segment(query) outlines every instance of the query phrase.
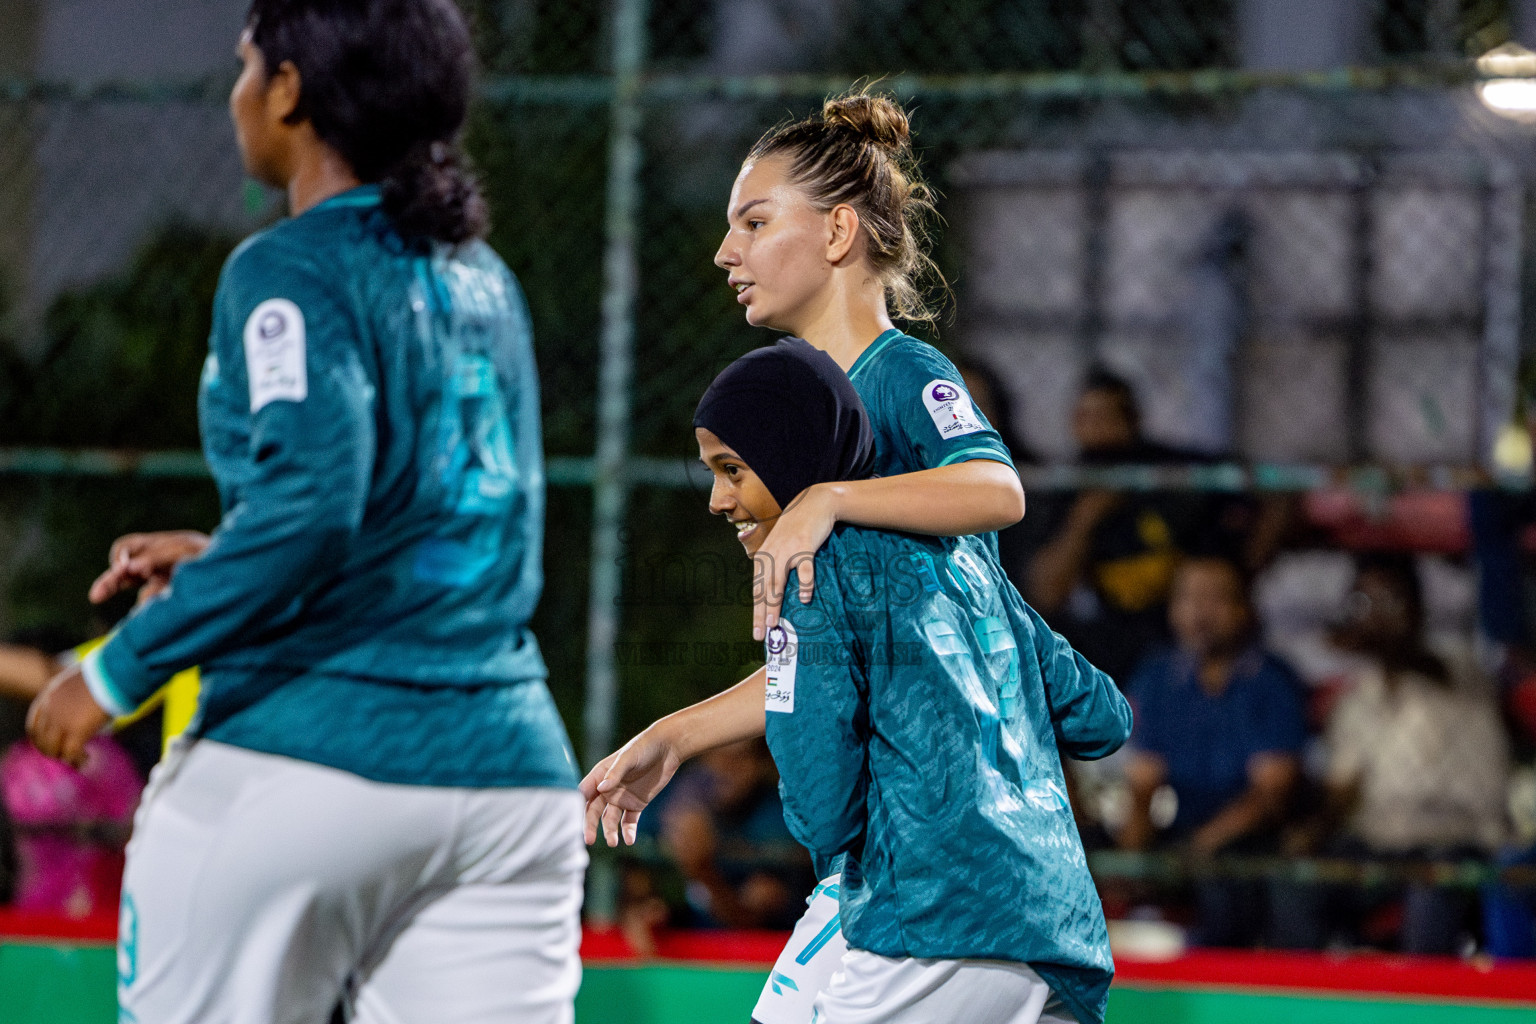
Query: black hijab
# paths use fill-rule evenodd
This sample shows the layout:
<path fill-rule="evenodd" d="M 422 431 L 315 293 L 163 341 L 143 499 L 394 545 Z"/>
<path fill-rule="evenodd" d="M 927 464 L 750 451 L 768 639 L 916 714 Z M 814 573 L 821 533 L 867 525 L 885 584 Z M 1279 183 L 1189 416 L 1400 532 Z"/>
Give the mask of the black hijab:
<path fill-rule="evenodd" d="M 804 490 L 815 483 L 867 478 L 874 468 L 874 440 L 868 414 L 847 376 L 830 356 L 799 338 L 786 338 L 771 346 L 759 348 L 738 359 L 718 375 L 699 402 L 693 423 L 710 431 L 737 453 L 764 483 L 782 509 Z"/>

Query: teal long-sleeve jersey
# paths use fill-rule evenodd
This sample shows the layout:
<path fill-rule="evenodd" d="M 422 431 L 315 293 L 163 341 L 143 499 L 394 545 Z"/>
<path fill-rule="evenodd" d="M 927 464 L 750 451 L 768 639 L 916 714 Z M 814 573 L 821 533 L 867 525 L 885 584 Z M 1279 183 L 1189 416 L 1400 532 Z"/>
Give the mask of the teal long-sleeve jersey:
<path fill-rule="evenodd" d="M 1061 755 L 1093 759 L 1118 750 L 1131 732 L 1131 709 L 1111 680 L 1084 660 L 1017 595 L 982 537 L 931 538 L 841 526 L 817 556 L 813 603 L 785 602 L 784 623 L 768 637 L 767 741 L 780 770 L 786 821 L 823 870 L 842 856 L 841 921 L 849 946 L 894 957 L 1002 959 L 1030 964 L 1085 1024 L 1100 1024 L 1113 971 L 1104 918 L 1067 799 Z"/>
<path fill-rule="evenodd" d="M 544 681 L 546 668 L 528 625 L 541 591 L 544 490 L 538 387 L 527 309 L 515 279 L 487 245 L 408 247 L 394 230 L 376 187 L 363 185 L 248 239 L 229 257 L 219 284 L 199 404 L 204 451 L 221 497 L 223 517 L 204 555 L 177 568 L 170 589 L 138 610 L 84 666 L 94 695 L 112 712 L 130 710 L 181 668 L 202 666 L 202 696 L 194 733 L 245 747 L 324 763 L 382 781 L 442 785 L 575 785 L 574 758 Z"/>
<path fill-rule="evenodd" d="M 990 460 L 1013 466 L 1011 455 L 998 433 L 973 403 L 958 369 L 933 346 L 893 328 L 880 334 L 848 370 L 848 377 L 864 402 L 875 437 L 875 474 L 886 477 L 974 460 Z"/>

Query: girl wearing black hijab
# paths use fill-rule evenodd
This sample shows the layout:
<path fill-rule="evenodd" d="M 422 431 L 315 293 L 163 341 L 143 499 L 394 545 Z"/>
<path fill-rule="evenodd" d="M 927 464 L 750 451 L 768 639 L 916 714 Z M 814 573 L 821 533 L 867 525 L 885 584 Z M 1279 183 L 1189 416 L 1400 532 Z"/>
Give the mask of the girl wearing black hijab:
<path fill-rule="evenodd" d="M 821 882 L 753 1013 L 763 1024 L 966 1021 L 971 1024 L 1101 1023 L 1112 969 L 1104 921 L 1066 797 L 1060 757 L 1099 758 L 1119 748 L 1130 733 L 1130 709 L 1111 680 L 1081 658 L 1018 597 L 983 538 L 918 536 L 839 524 L 815 558 L 817 585 L 812 603 L 789 602 L 766 640 L 767 680 L 763 728 L 780 774 L 786 823 L 811 853 Z M 718 376 L 698 406 L 694 422 L 702 459 L 714 475 L 709 508 L 732 523 L 748 555 L 758 552 L 788 506 L 810 486 L 867 478 L 873 462 L 869 417 L 846 377 L 826 354 L 796 339 L 743 356 Z M 590 842 L 600 821 L 610 843 L 633 841 L 640 808 L 598 791 L 587 816 Z M 688 723 L 710 715 L 717 697 L 656 723 L 634 742 L 652 742 L 659 732 L 687 758 Z"/>
<path fill-rule="evenodd" d="M 723 370 L 700 401 L 694 420 L 702 460 L 717 473 L 710 508 L 733 523 L 749 556 L 757 552 L 783 510 L 806 488 L 816 483 L 865 479 L 873 473 L 874 443 L 869 417 L 855 389 L 831 357 L 801 339 L 782 339 L 777 345 L 752 351 Z M 719 485 L 721 479 L 746 484 L 734 497 Z"/>

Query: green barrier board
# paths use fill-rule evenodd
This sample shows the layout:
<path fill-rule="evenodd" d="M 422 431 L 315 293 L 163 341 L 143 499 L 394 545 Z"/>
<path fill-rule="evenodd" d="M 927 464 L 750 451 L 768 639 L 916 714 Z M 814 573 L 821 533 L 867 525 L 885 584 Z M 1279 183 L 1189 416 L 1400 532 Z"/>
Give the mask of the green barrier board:
<path fill-rule="evenodd" d="M 116 950 L 109 946 L 57 946 L 22 944 L 0 944 L 0 1024 L 113 1024 L 116 1020 Z"/>
<path fill-rule="evenodd" d="M 1294 1024 L 1300 1020 L 1312 1024 L 1530 1024 L 1536 1017 L 1533 1008 L 1491 1004 L 1478 1006 L 1302 994 L 1180 989 L 1143 989 L 1125 986 L 1111 992 L 1107 1024 Z M 588 966 L 577 1006 L 577 1024 L 745 1024 L 763 984 L 764 969 L 686 965 L 603 966 Z M 0 944 L 0 1024 L 112 1024 L 115 1020 L 115 953 L 110 947 L 95 947 Z"/>

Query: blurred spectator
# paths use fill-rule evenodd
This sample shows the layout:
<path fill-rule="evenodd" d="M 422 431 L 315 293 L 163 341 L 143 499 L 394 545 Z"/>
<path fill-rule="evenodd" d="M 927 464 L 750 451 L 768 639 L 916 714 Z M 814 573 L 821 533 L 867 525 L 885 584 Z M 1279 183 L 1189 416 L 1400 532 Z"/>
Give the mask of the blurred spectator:
<path fill-rule="evenodd" d="M 143 784 L 126 752 L 108 737 L 95 737 L 87 745 L 85 763 L 79 770 L 40 754 L 26 741 L 15 743 L 0 761 L 0 794 L 13 824 L 19 869 L 14 897 L 15 906 L 24 910 L 57 913 L 76 918 L 114 912 L 117 908 L 125 842 Z"/>
<path fill-rule="evenodd" d="M 1246 548 L 1257 506 L 1248 500 L 1194 493 L 1116 493 L 1096 489 L 1049 502 L 1032 500 L 1026 522 L 1041 540 L 1028 571 L 1027 594 L 1032 604 L 1094 664 L 1123 684 L 1146 653 L 1168 642 L 1166 602 L 1175 569 L 1182 554 L 1219 554 L 1253 565 Z M 1164 446 L 1143 437 L 1139 404 L 1128 382 L 1107 370 L 1098 367 L 1088 374 L 1074 411 L 1073 426 L 1082 465 L 1095 466 L 1205 462 L 1210 456 Z"/>
<path fill-rule="evenodd" d="M 755 739 L 718 749 L 700 758 L 695 767 L 672 783 L 673 793 L 662 813 L 661 842 L 686 879 L 686 897 L 700 924 L 734 928 L 788 929 L 798 920 L 815 880 L 805 850 L 796 843 L 784 822 L 776 769 L 764 741 Z"/>
<path fill-rule="evenodd" d="M 58 670 L 58 664 L 52 656 L 33 647 L 0 643 L 0 695 L 26 703 L 31 701 Z"/>
<path fill-rule="evenodd" d="M 8 814 L 4 811 L 3 801 L 0 801 L 0 906 L 12 903 L 14 896 L 16 877 L 18 872 L 17 855 L 13 831 Z"/>
<path fill-rule="evenodd" d="M 1169 614 L 1177 647 L 1149 658 L 1135 675 L 1129 692 L 1136 711 L 1132 753 L 1127 771 L 1132 807 L 1118 841 L 1124 848 L 1143 851 L 1159 841 L 1205 858 L 1223 852 L 1258 854 L 1277 851 L 1279 827 L 1300 775 L 1300 753 L 1305 740 L 1305 715 L 1301 684 L 1287 665 L 1258 646 L 1246 577 L 1236 563 L 1213 556 L 1183 561 L 1175 576 Z M 1197 885 L 1199 945 L 1246 946 L 1259 940 L 1265 921 L 1266 890 L 1261 880 L 1207 879 Z M 1178 808 L 1161 837 L 1153 821 L 1153 797 L 1165 784 L 1171 788 Z"/>
<path fill-rule="evenodd" d="M 1505 798 L 1509 766 L 1507 740 L 1495 706 L 1484 689 L 1459 682 L 1425 643 L 1423 598 L 1415 565 L 1408 556 L 1363 555 L 1336 643 L 1363 658 L 1327 724 L 1326 792 L 1322 812 L 1294 832 L 1286 845 L 1291 852 L 1406 863 L 1488 857 L 1505 835 Z M 1368 924 L 1383 902 L 1377 894 L 1359 888 L 1301 886 L 1288 893 L 1276 942 L 1289 947 L 1320 948 L 1339 936 L 1354 942 L 1370 939 Z M 1417 881 L 1406 883 L 1398 944 L 1408 953 L 1452 954 L 1471 921 L 1474 894 Z"/>
<path fill-rule="evenodd" d="M 1008 448 L 1015 465 L 1035 465 L 1040 459 L 1017 432 L 1013 396 L 1007 385 L 997 374 L 989 363 L 973 355 L 957 355 L 954 361 L 961 374 L 962 380 L 975 405 L 992 425 Z"/>
<path fill-rule="evenodd" d="M 4 714 L 0 716 L 0 750 L 5 750 L 24 735 L 23 723 L 26 707 L 57 670 L 55 660 L 41 651 L 24 645 L 0 644 L 0 702 L 4 703 Z M 8 903 L 14 898 L 18 869 L 14 832 L 4 800 L 0 800 L 0 904 Z"/>
<path fill-rule="evenodd" d="M 1531 571 L 1523 539 L 1536 521 L 1536 499 L 1529 493 L 1487 490 L 1469 494 L 1469 518 L 1478 573 L 1480 624 L 1485 636 L 1503 649 L 1502 697 L 1517 744 L 1528 754 L 1536 744 L 1536 643 L 1532 643 Z M 1536 958 L 1536 888 L 1518 887 L 1500 883 L 1487 886 L 1482 896 L 1485 949 L 1490 955 L 1502 958 Z M 1498 868 L 1536 869 L 1536 845 L 1531 844 L 1528 835 L 1500 852 L 1494 862 Z"/>
<path fill-rule="evenodd" d="M 98 737 L 89 742 L 86 764 L 79 770 L 41 755 L 24 740 L 7 743 L 0 764 L 0 841 L 8 844 L 12 903 L 21 909 L 62 914 L 77 918 L 115 911 L 123 864 L 122 853 L 142 786 L 140 771 L 124 748 L 112 738 Z M 56 656 L 31 645 L 0 645 L 0 695 L 24 704 L 30 702 L 74 654 Z M 7 852 L 0 852 L 0 890 L 6 889 Z"/>

